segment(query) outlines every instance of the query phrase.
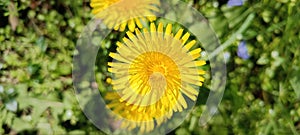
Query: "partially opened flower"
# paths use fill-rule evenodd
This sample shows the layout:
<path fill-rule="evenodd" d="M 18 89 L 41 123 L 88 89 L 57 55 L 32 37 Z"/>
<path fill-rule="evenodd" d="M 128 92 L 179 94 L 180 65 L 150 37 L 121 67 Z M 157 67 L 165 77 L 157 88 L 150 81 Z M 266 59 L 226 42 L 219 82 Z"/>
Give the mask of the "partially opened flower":
<path fill-rule="evenodd" d="M 110 28 L 114 28 L 116 30 L 124 31 L 127 25 L 128 25 L 129 30 L 133 32 L 136 27 L 142 28 L 143 26 L 141 22 L 141 20 L 147 21 L 145 20 L 147 19 L 151 22 L 157 19 L 153 13 L 159 11 L 158 6 L 160 4 L 159 0 L 92 0 L 90 5 L 93 8 L 92 13 L 98 18 L 102 19 L 106 25 Z"/>
<path fill-rule="evenodd" d="M 150 30 L 146 29 L 142 32 L 135 28 L 135 34 L 128 31 L 126 35 L 130 38 L 123 38 L 123 43 L 117 41 L 117 53 L 112 53 L 108 54 L 115 60 L 107 64 L 111 67 L 107 70 L 115 75 L 112 80 L 113 92 L 107 94 L 105 98 L 110 101 L 107 107 L 112 109 L 115 114 L 120 118 L 127 119 L 122 122 L 122 127 L 128 129 L 139 128 L 141 132 L 148 132 L 154 129 L 155 126 L 158 126 L 166 120 L 171 118 L 174 112 L 180 112 L 187 108 L 186 98 L 189 98 L 194 101 L 197 99 L 198 91 L 197 87 L 202 86 L 204 79 L 201 75 L 205 74 L 205 72 L 199 68 L 207 63 L 203 60 L 199 60 L 201 48 L 191 49 L 196 43 L 195 39 L 187 43 L 190 35 L 188 32 L 183 35 L 183 29 L 181 29 L 174 35 L 172 32 L 172 25 L 168 24 L 165 29 L 161 22 L 156 28 L 155 23 L 151 23 Z"/>

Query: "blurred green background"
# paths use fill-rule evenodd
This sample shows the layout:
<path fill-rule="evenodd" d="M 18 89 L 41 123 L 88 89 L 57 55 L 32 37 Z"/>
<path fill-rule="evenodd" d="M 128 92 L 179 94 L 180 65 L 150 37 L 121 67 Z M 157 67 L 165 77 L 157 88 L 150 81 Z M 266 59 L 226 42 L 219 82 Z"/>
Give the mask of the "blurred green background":
<path fill-rule="evenodd" d="M 179 135 L 194 134 L 300 134 L 300 25 L 299 21 L 300 15 L 300 2 L 296 0 L 247 0 L 243 6 L 231 7 L 226 6 L 227 0 L 183 0 L 198 10 L 206 17 L 222 43 L 229 42 L 229 46 L 224 44 L 227 64 L 227 80 L 225 93 L 217 113 L 209 123 L 203 127 L 196 125 L 206 102 L 199 102 L 184 122 L 175 130 L 170 133 Z M 72 59 L 77 39 L 85 26 L 93 17 L 88 0 L 67 0 L 63 1 L 45 0 L 0 0 L 0 7 L 0 134 L 103 134 L 85 116 L 79 106 L 74 94 L 72 80 Z M 108 76 L 106 68 L 104 64 L 96 75 L 99 88 L 102 92 L 109 86 L 104 82 Z M 237 49 L 240 41 L 245 41 L 250 57 L 246 60 L 237 57 Z M 110 49 L 115 47 L 110 41 L 106 41 L 99 50 L 99 57 L 106 56 Z M 114 39 L 122 37 L 124 33 L 119 34 L 113 32 L 108 37 Z M 208 92 L 200 92 L 199 101 L 208 96 Z M 246 30 L 238 30 L 247 23 Z M 252 14 L 256 16 L 246 21 Z M 98 63 L 106 63 L 105 59 Z"/>

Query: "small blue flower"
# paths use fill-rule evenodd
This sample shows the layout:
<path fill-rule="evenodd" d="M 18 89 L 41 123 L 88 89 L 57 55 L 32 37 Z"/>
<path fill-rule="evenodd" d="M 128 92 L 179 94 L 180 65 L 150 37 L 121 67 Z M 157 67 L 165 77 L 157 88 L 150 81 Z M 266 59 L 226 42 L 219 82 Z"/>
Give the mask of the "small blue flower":
<path fill-rule="evenodd" d="M 235 6 L 239 6 L 243 5 L 243 0 L 229 0 L 227 4 L 229 7 Z"/>
<path fill-rule="evenodd" d="M 250 57 L 246 46 L 246 42 L 245 41 L 243 41 L 241 42 L 240 43 L 238 47 L 237 54 L 240 58 L 247 60 L 245 59 L 249 59 L 249 57 Z"/>

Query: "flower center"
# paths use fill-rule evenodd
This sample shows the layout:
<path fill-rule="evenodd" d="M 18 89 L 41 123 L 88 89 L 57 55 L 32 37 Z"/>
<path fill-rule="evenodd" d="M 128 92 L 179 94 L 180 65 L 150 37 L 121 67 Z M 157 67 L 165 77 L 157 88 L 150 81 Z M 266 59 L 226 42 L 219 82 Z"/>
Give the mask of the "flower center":
<path fill-rule="evenodd" d="M 153 72 L 155 73 L 151 74 L 148 81 L 151 88 L 151 92 L 153 92 L 160 97 L 163 93 L 166 88 L 166 79 L 164 75 L 162 73 L 158 72 Z"/>
<path fill-rule="evenodd" d="M 171 88 L 173 90 L 179 90 L 180 86 L 180 72 L 175 62 L 168 56 L 162 53 L 158 52 L 148 52 L 141 54 L 137 57 L 135 59 L 131 64 L 129 69 L 130 79 L 129 78 L 130 85 L 134 91 L 142 95 L 144 95 L 150 92 L 153 93 L 153 91 L 156 95 L 161 96 L 164 92 L 166 90 Z M 135 86 L 139 86 L 140 87 L 135 87 Z"/>

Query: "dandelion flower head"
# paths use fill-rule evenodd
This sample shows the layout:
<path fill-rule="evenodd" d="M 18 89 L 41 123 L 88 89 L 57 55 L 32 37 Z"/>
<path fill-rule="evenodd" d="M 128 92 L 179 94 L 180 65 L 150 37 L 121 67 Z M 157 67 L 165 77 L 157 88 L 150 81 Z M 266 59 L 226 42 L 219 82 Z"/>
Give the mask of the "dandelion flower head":
<path fill-rule="evenodd" d="M 143 26 L 141 20 L 145 22 L 147 21 L 147 20 L 151 22 L 155 20 L 156 20 L 156 15 L 155 17 L 154 12 L 158 12 L 159 11 L 158 7 L 160 3 L 159 0 L 91 0 L 92 13 L 96 16 L 96 18 L 102 19 L 105 25 L 106 24 L 109 28 L 113 28 L 116 30 L 123 31 L 127 28 L 125 27 L 128 26 L 128 29 L 133 32 L 134 31 L 136 27 L 142 28 Z"/>
<path fill-rule="evenodd" d="M 113 91 L 106 94 L 105 99 L 110 101 L 106 106 L 111 109 L 113 113 L 117 115 L 121 118 L 125 118 L 128 122 L 122 122 L 122 128 L 132 129 L 137 128 L 142 132 L 147 132 L 152 131 L 155 127 L 160 125 L 167 120 L 171 118 L 174 112 L 182 112 L 188 105 L 185 98 L 189 98 L 193 101 L 197 100 L 198 90 L 196 87 L 202 86 L 204 80 L 202 76 L 206 72 L 199 68 L 207 63 L 203 60 L 199 60 L 200 56 L 201 48 L 195 48 L 196 41 L 194 40 L 188 41 L 190 34 L 181 29 L 174 35 L 172 32 L 172 25 L 168 24 L 165 29 L 161 22 L 157 26 L 152 22 L 149 30 L 145 28 L 142 32 L 135 28 L 135 34 L 129 31 L 127 33 L 128 38 L 124 37 L 122 43 L 117 41 L 117 52 L 108 54 L 115 60 L 107 64 L 111 67 L 107 70 L 114 75 L 111 82 L 113 87 Z"/>

